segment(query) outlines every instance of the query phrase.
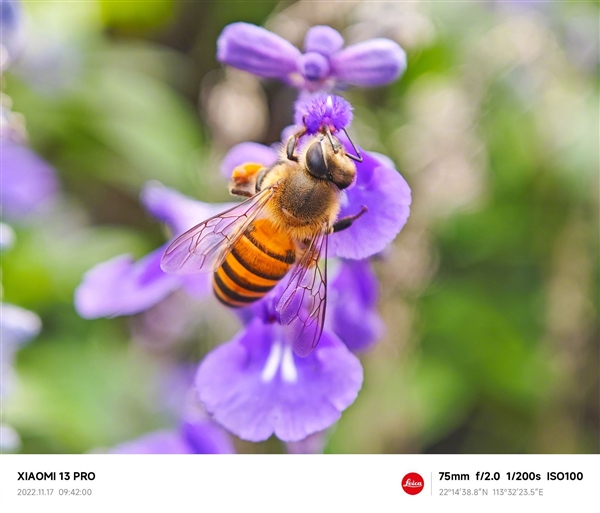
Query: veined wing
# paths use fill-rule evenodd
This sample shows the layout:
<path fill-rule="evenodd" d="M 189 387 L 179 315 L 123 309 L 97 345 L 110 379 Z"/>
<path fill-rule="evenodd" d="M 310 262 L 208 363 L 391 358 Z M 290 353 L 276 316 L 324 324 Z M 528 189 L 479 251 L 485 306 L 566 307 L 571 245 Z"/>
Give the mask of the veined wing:
<path fill-rule="evenodd" d="M 161 260 L 161 268 L 164 272 L 172 274 L 192 274 L 210 272 L 214 271 L 220 267 L 234 243 L 238 240 L 262 211 L 274 193 L 276 185 L 267 188 L 245 201 L 197 225 L 178 237 L 168 246 Z"/>
<path fill-rule="evenodd" d="M 317 345 L 322 333 L 326 309 L 327 267 L 327 247 L 328 229 L 324 226 L 322 230 L 316 233 L 310 241 L 307 248 L 293 270 L 288 283 L 276 307 L 280 315 L 280 321 L 295 353 L 299 356 L 304 357 L 309 355 Z"/>

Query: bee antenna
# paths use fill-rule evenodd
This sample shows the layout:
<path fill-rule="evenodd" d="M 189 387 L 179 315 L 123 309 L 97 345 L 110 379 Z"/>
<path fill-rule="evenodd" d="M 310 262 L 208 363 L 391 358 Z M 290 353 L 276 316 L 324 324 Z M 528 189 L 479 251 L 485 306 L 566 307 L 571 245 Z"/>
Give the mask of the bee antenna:
<path fill-rule="evenodd" d="M 350 142 L 356 154 L 357 155 L 352 155 L 346 152 L 346 156 L 347 156 L 351 159 L 357 162 L 363 162 L 363 158 L 358 149 L 353 142 L 345 128 L 342 128 L 343 131 Z M 329 131 L 327 130 L 327 131 L 329 135 Z"/>

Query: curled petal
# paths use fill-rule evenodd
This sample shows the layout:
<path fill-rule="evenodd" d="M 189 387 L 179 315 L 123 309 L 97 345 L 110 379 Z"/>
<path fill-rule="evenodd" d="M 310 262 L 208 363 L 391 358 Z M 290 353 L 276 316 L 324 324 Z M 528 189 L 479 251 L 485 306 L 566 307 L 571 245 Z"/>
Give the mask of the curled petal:
<path fill-rule="evenodd" d="M 160 268 L 160 260 L 166 247 L 162 246 L 136 262 L 128 255 L 122 255 L 97 265 L 88 271 L 75 292 L 75 308 L 80 316 L 87 319 L 124 315 L 129 315 L 143 311 L 159 302 L 180 286 L 180 279 L 175 276 L 165 274 Z"/>
<path fill-rule="evenodd" d="M 235 145 L 231 148 L 225 156 L 221 165 L 221 174 L 230 180 L 234 168 L 240 165 L 251 162 L 261 164 L 268 167 L 274 164 L 277 160 L 277 151 L 271 147 L 252 142 L 246 142 Z"/>
<path fill-rule="evenodd" d="M 32 213 L 41 211 L 52 203 L 58 191 L 58 182 L 53 168 L 27 147 L 3 139 L 1 143 L 1 156 L 0 167 L 2 171 L 2 186 L 0 190 L 0 204 L 2 208 L 2 215 L 13 219 L 20 218 Z"/>
<path fill-rule="evenodd" d="M 196 384 L 200 400 L 216 421 L 228 430 L 243 439 L 255 442 L 265 440 L 273 434 L 285 442 L 299 441 L 330 426 L 339 419 L 341 412 L 353 403 L 361 387 L 363 377 L 360 362 L 332 333 L 325 331 L 318 346 L 310 356 L 303 358 L 295 357 L 290 346 L 282 342 L 279 324 L 264 324 L 261 319 L 256 319 L 233 340 L 216 348 L 201 362 L 196 379 Z"/>
<path fill-rule="evenodd" d="M 383 250 L 395 237 L 406 223 L 410 212 L 411 194 L 410 188 L 402 176 L 393 168 L 387 167 L 374 157 L 362 152 L 364 161 L 357 164 L 357 181 L 354 187 L 346 191 L 339 217 L 355 215 L 364 205 L 369 210 L 353 223 L 351 227 L 343 231 L 330 235 L 329 248 L 330 255 L 353 259 L 367 258 Z"/>
<path fill-rule="evenodd" d="M 406 55 L 403 49 L 396 43 L 387 39 L 374 39 L 347 47 L 331 57 L 331 65 L 333 74 L 341 81 L 358 86 L 378 86 L 386 84 L 395 80 L 403 74 L 406 68 Z"/>
<path fill-rule="evenodd" d="M 287 82 L 289 75 L 297 71 L 297 61 L 301 54 L 299 50 L 286 40 L 263 28 L 247 23 L 240 22 L 227 25 L 219 37 L 217 43 L 217 59 L 221 62 L 264 78 L 278 78 Z"/>
<path fill-rule="evenodd" d="M 330 68 L 328 59 L 319 53 L 314 52 L 310 52 L 301 56 L 299 60 L 299 70 L 306 79 L 313 82 L 319 81 L 324 79 L 329 75 Z"/>
<path fill-rule="evenodd" d="M 383 336 L 384 324 L 377 311 L 376 307 L 378 296 L 378 283 L 369 261 L 365 260 L 344 260 L 337 275 L 331 283 L 329 297 L 331 304 L 330 326 L 351 351 L 360 351 L 368 348 Z"/>
<path fill-rule="evenodd" d="M 305 52 L 317 52 L 325 56 L 329 56 L 341 49 L 344 43 L 343 38 L 339 32 L 328 26 L 315 26 L 309 29 L 305 37 L 304 44 Z"/>
<path fill-rule="evenodd" d="M 141 200 L 147 209 L 153 216 L 169 225 L 175 236 L 180 235 L 197 224 L 233 206 L 232 204 L 208 204 L 188 197 L 174 190 L 164 186 L 158 182 L 153 181 L 145 184 L 141 194 Z"/>

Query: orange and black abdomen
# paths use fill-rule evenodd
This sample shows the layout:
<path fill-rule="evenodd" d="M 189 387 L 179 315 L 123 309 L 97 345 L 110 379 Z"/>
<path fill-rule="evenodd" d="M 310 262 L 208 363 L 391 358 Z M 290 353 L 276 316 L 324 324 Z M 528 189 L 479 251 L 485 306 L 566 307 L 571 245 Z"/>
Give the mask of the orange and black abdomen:
<path fill-rule="evenodd" d="M 231 307 L 242 307 L 260 299 L 274 287 L 285 275 L 294 263 L 296 258 L 294 245 L 289 237 L 276 230 L 272 223 L 267 219 L 262 219 L 254 222 L 239 240 L 235 243 L 221 267 L 213 275 L 213 287 L 216 297 L 223 303 Z"/>

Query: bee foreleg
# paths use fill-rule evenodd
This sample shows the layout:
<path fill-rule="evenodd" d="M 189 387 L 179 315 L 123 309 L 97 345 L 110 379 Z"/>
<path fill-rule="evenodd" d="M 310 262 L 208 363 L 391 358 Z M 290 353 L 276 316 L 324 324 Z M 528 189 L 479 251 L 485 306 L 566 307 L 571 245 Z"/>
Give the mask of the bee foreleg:
<path fill-rule="evenodd" d="M 340 219 L 336 221 L 330 229 L 330 233 L 334 233 L 337 232 L 342 231 L 348 228 L 352 225 L 354 221 L 361 217 L 364 213 L 368 211 L 367 207 L 363 205 L 361 209 L 357 214 L 350 216 L 345 217 Z"/>
<path fill-rule="evenodd" d="M 230 193 L 236 195 L 251 197 L 256 193 L 256 184 L 258 175 L 261 170 L 265 168 L 262 164 L 246 163 L 235 168 L 232 173 L 232 181 L 230 185 Z"/>
<path fill-rule="evenodd" d="M 237 195 L 247 197 L 251 197 L 255 194 L 247 190 L 235 188 L 231 188 L 229 192 L 233 195 Z"/>
<path fill-rule="evenodd" d="M 296 150 L 299 138 L 303 136 L 306 132 L 308 130 L 304 127 L 290 137 L 287 143 L 286 148 L 286 154 L 288 159 L 293 161 L 298 162 L 298 158 L 295 154 L 295 150 Z"/>

